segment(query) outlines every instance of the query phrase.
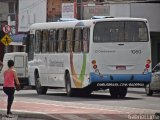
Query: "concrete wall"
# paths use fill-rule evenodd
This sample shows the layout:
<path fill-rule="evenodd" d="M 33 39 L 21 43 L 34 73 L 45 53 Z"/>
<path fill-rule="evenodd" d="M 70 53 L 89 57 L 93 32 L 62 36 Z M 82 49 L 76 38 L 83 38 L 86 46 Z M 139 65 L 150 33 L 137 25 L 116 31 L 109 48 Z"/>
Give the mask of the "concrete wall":
<path fill-rule="evenodd" d="M 160 10 L 160 3 L 132 3 L 131 6 L 131 17 L 143 17 L 148 19 L 150 27 L 150 31 L 154 32 L 158 32 L 159 31 L 160 33 L 160 12 L 159 14 Z"/>
<path fill-rule="evenodd" d="M 8 17 L 9 10 L 8 5 L 8 3 L 6 2 L 0 2 L 0 21 L 7 21 Z"/>
<path fill-rule="evenodd" d="M 110 7 L 110 16 L 119 17 L 130 17 L 130 4 L 111 4 Z"/>
<path fill-rule="evenodd" d="M 148 19 L 150 28 L 150 31 L 155 32 L 160 32 L 160 12 L 159 14 L 160 8 L 160 3 L 125 3 L 121 4 L 109 4 L 110 6 L 110 16 L 119 17 L 133 17 L 144 18 Z"/>
<path fill-rule="evenodd" d="M 26 32 L 28 31 L 31 24 L 35 23 L 46 22 L 47 10 L 47 0 L 19 0 L 19 9 L 18 24 L 18 32 Z"/>
<path fill-rule="evenodd" d="M 83 8 L 83 17 L 81 18 L 85 19 L 89 19 L 93 17 L 94 16 L 109 16 L 110 14 L 110 6 L 108 5 L 102 5 L 88 4 L 89 5 L 84 5 Z"/>

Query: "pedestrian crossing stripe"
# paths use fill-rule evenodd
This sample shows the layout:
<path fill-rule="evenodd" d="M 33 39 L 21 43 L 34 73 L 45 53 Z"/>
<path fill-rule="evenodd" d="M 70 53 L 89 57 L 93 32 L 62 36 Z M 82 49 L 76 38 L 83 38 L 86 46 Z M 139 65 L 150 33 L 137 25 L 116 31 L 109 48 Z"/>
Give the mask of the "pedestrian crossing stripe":
<path fill-rule="evenodd" d="M 12 39 L 8 36 L 10 35 L 6 34 L 5 35 L 1 40 L 2 43 L 6 46 L 8 46 L 12 41 Z"/>

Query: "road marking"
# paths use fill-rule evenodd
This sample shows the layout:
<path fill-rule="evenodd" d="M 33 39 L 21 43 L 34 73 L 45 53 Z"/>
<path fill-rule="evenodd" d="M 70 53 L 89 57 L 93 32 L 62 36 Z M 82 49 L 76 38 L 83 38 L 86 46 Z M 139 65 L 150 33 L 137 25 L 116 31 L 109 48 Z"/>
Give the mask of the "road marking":
<path fill-rule="evenodd" d="M 57 106 L 64 107 L 76 108 L 79 109 L 77 108 L 92 110 L 104 110 L 112 112 L 119 112 L 117 113 L 122 112 L 127 114 L 134 113 L 148 113 L 152 114 L 153 112 L 153 114 L 157 112 L 160 112 L 160 110 L 147 109 L 139 108 L 124 107 L 122 106 L 111 106 L 99 105 L 91 104 L 77 103 L 69 102 L 53 101 L 47 101 L 49 103 L 45 103 L 43 102 L 47 102 L 43 100 L 31 99 L 27 99 L 30 101 L 32 102 L 27 102 L 26 102 L 19 100 L 13 102 L 15 102 L 19 103 L 19 102 L 31 104 L 38 104 L 51 106 L 51 105 L 55 106 L 59 107 Z M 4 102 L 5 100 L 3 99 L 1 100 L 0 101 L 1 102 L 5 103 Z M 35 101 L 33 102 L 31 101 Z M 63 104 L 65 105 L 62 105 Z"/>
<path fill-rule="evenodd" d="M 97 110 L 97 108 L 95 106 L 94 109 L 92 104 L 89 105 L 92 105 L 92 108 L 90 108 L 82 106 L 74 106 L 66 105 L 68 106 L 64 105 L 51 104 L 45 103 L 41 103 L 37 102 L 39 103 L 35 102 L 31 102 L 17 101 L 13 101 L 18 103 L 19 103 L 19 102 L 33 104 L 33 103 L 36 104 L 45 105 L 52 106 L 63 107 L 67 107 L 79 109 L 84 109 L 93 110 Z M 122 111 L 117 110 L 113 110 L 102 108 L 98 108 L 98 110 L 102 111 L 100 110 L 106 110 L 112 112 L 116 112 L 117 114 L 117 112 L 121 113 Z M 84 103 L 83 105 L 85 105 Z M 70 103 L 71 103 L 71 102 L 70 101 Z M 73 103 L 72 102 L 72 104 L 73 104 Z M 81 104 L 82 104 L 82 103 L 81 102 Z"/>
<path fill-rule="evenodd" d="M 92 114 L 94 113 L 86 114 L 87 113 L 79 114 L 62 114 L 64 113 L 56 114 L 51 114 L 44 112 L 36 112 L 35 110 L 34 114 L 40 114 L 53 119 L 56 120 L 54 119 L 61 120 L 65 120 L 63 119 L 68 120 L 107 120 L 105 119 L 113 120 L 119 120 L 119 115 L 103 114 Z M 32 114 L 28 117 L 35 118 L 32 116 L 33 112 L 33 111 L 24 110 L 20 110 L 14 109 L 14 112 L 19 112 L 19 118 L 21 118 L 21 114 L 22 114 L 22 118 L 24 117 L 25 119 L 25 113 Z M 126 115 L 121 114 L 123 115 L 120 116 L 124 118 L 122 119 L 125 120 L 127 119 L 123 119 L 126 118 Z M 2 111 L 6 111 L 6 109 L 1 109 Z M 113 119 L 112 118 L 113 116 Z"/>
<path fill-rule="evenodd" d="M 96 109 L 101 110 L 106 110 L 112 112 L 123 112 L 123 113 L 125 112 L 126 114 L 133 113 L 151 113 L 160 112 L 160 110 L 147 109 L 137 108 L 126 107 L 120 106 L 109 106 L 99 105 L 91 104 L 77 103 L 72 104 L 74 103 L 72 102 L 65 102 L 65 104 L 66 105 L 62 105 L 62 103 L 64 104 L 64 102 L 63 102 L 54 101 L 48 104 L 49 103 L 40 103 L 39 101 L 35 102 L 31 102 L 17 101 L 18 102 L 22 102 L 31 104 L 32 103 L 44 105 L 48 105 L 51 106 L 49 105 L 64 107 L 76 108 L 95 110 L 95 109 L 98 110 Z M 116 109 L 120 109 L 121 110 L 116 110 Z"/>
<path fill-rule="evenodd" d="M 19 103 L 19 102 L 31 104 L 35 103 L 36 104 L 46 105 L 51 106 L 51 105 L 55 106 L 59 107 L 57 106 L 64 107 L 77 108 L 77 109 L 81 108 L 82 109 L 95 110 L 99 109 L 97 110 L 106 110 L 110 112 L 116 112 L 121 113 L 119 112 L 123 113 L 122 112 L 127 114 L 134 113 L 148 113 L 152 114 L 153 112 L 153 114 L 157 112 L 160 112 L 160 110 L 147 109 L 137 108 L 126 107 L 118 106 L 109 106 L 99 105 L 91 104 L 77 103 L 67 102 L 63 103 L 63 102 L 52 101 L 49 103 L 40 103 L 45 101 L 39 100 L 38 101 L 33 99 L 31 100 L 33 101 L 37 101 L 35 102 L 27 102 L 21 101 L 17 100 L 19 101 L 13 101 L 18 103 Z M 66 105 L 62 105 L 62 103 L 64 104 Z"/>

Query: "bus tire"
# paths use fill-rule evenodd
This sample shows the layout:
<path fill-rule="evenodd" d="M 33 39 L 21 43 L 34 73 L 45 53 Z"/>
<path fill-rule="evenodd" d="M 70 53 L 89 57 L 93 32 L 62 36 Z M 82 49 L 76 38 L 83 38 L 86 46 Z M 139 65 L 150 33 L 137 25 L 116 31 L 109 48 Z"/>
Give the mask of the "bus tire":
<path fill-rule="evenodd" d="M 124 98 L 126 96 L 127 92 L 127 87 L 111 87 L 110 89 L 109 87 L 110 94 L 112 98 Z"/>
<path fill-rule="evenodd" d="M 72 97 L 74 96 L 74 91 L 72 87 L 71 86 L 70 74 L 68 73 L 67 72 L 65 79 L 65 84 L 66 92 L 67 96 Z"/>
<path fill-rule="evenodd" d="M 145 89 L 147 96 L 152 96 L 153 95 L 153 91 L 150 89 L 150 85 L 148 83 L 145 87 Z"/>
<path fill-rule="evenodd" d="M 127 87 L 119 87 L 119 88 L 118 92 L 119 90 L 118 94 L 118 98 L 124 98 L 126 96 L 127 92 Z"/>
<path fill-rule="evenodd" d="M 87 88 L 85 90 L 85 88 L 81 90 L 81 94 L 79 94 L 85 97 L 87 97 L 91 95 L 92 91 L 91 89 Z"/>
<path fill-rule="evenodd" d="M 47 93 L 48 88 L 47 87 L 43 87 L 41 86 L 41 82 L 40 82 L 38 73 L 36 73 L 35 76 L 35 86 L 37 93 L 37 94 L 42 95 L 43 93 L 43 95 Z"/>
<path fill-rule="evenodd" d="M 110 94 L 112 98 L 118 98 L 117 88 L 115 87 L 110 87 L 109 90 Z"/>

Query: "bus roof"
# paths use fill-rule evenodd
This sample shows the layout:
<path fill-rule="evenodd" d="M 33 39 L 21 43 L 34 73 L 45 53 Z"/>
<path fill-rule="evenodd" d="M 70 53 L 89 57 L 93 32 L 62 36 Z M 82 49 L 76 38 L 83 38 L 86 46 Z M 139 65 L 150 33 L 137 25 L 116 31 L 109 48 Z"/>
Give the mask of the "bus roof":
<path fill-rule="evenodd" d="M 146 21 L 147 23 L 147 19 L 143 18 L 138 18 L 122 17 L 119 17 L 115 18 L 109 18 L 95 19 L 81 20 L 62 22 L 49 22 L 39 23 L 35 23 L 30 26 L 30 30 L 43 29 L 60 28 L 73 28 L 71 27 L 75 28 L 76 26 L 79 27 L 90 27 L 93 23 L 101 21 Z"/>
<path fill-rule="evenodd" d="M 13 55 L 25 55 L 23 54 L 27 55 L 27 53 L 25 52 L 12 52 L 10 53 L 5 53 L 5 55 L 10 55 L 8 56 Z"/>

